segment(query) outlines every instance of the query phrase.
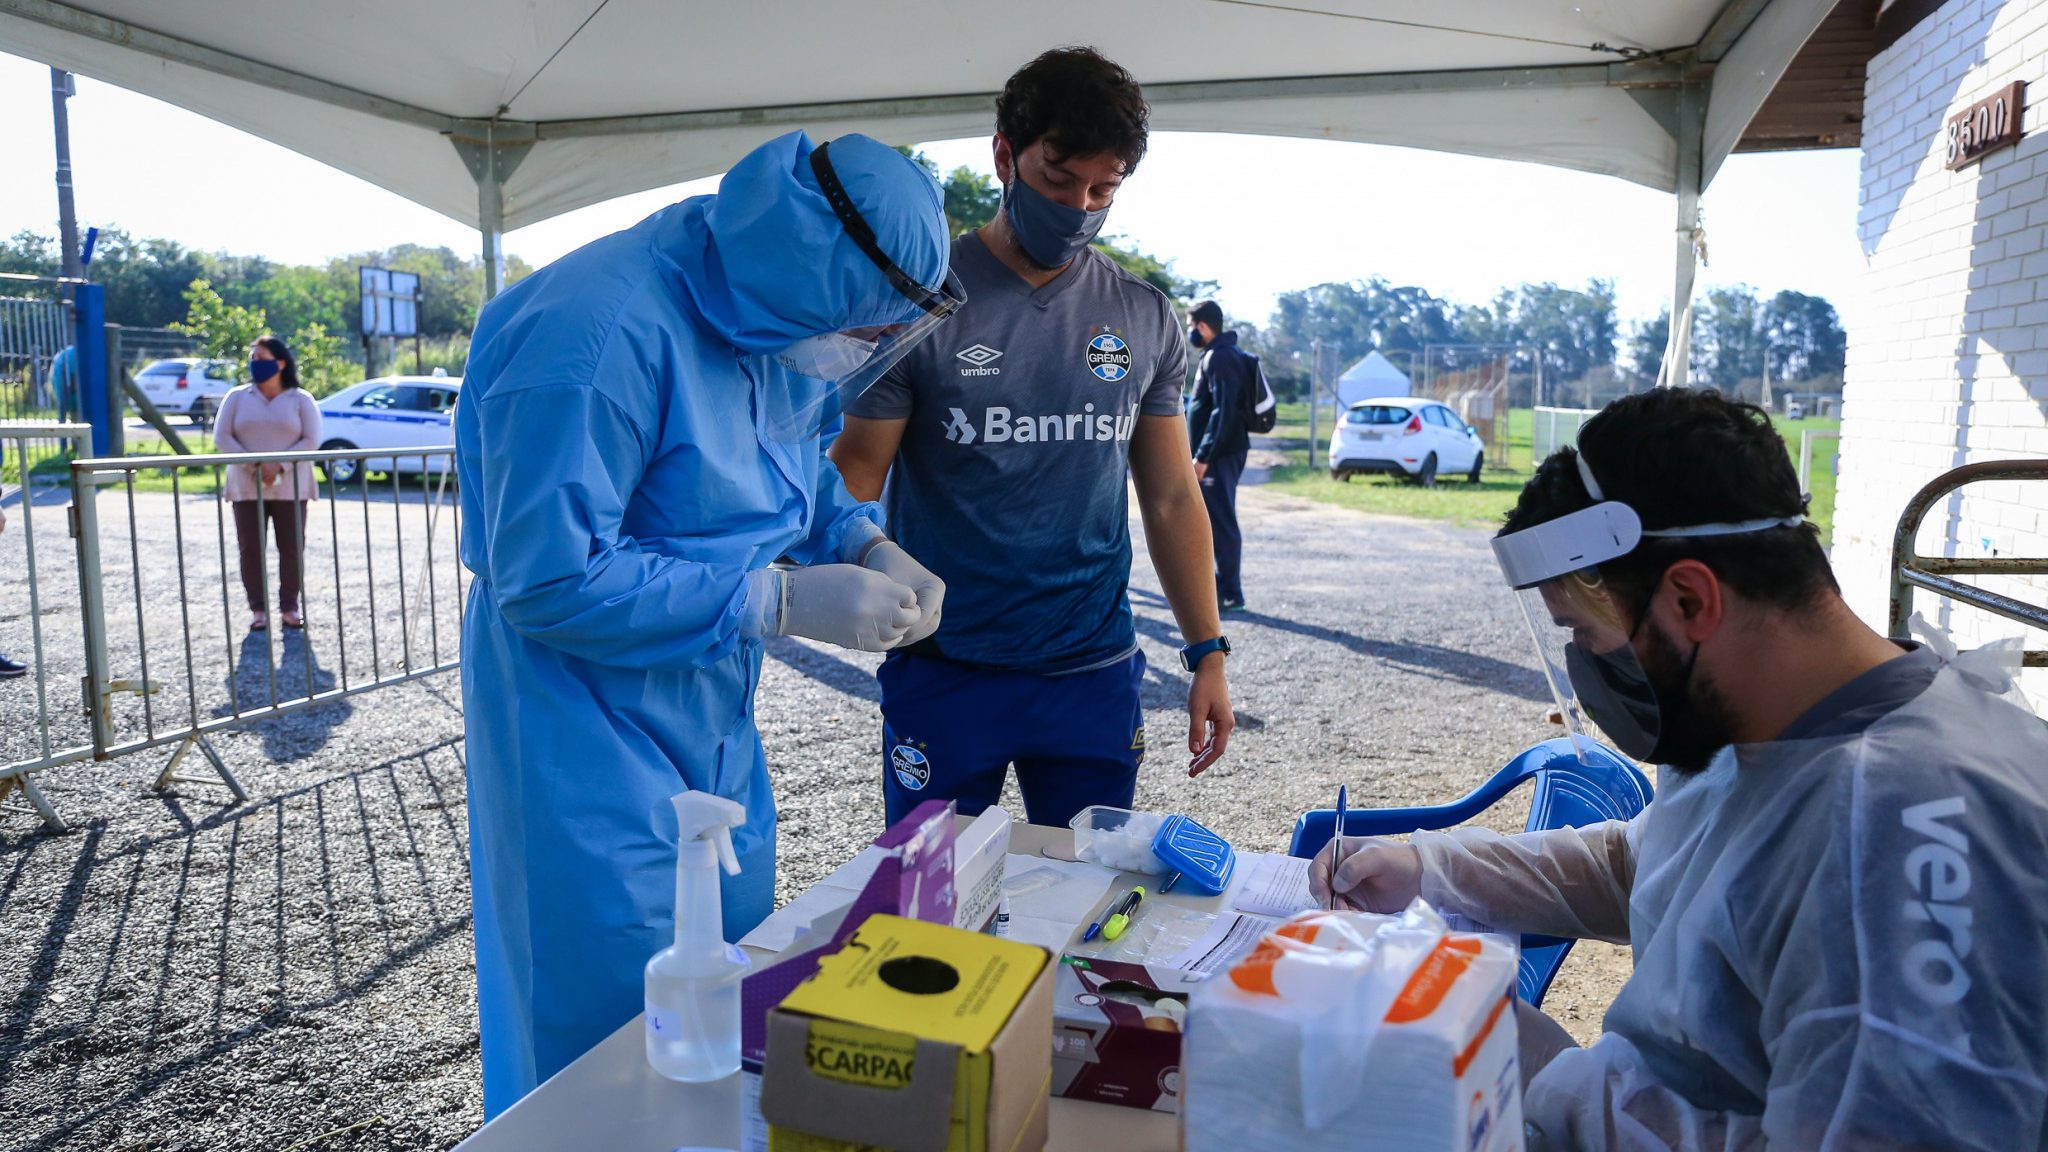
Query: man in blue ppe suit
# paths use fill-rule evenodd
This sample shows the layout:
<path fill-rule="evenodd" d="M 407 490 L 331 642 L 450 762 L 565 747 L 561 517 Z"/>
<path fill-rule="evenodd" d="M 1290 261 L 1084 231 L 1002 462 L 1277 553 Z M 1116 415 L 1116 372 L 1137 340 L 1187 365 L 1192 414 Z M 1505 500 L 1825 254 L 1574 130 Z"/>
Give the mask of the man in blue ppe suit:
<path fill-rule="evenodd" d="M 879 509 L 851 498 L 815 438 L 841 396 L 877 374 L 960 304 L 938 188 L 913 162 L 867 137 L 849 136 L 816 149 L 798 132 L 761 146 L 727 173 L 717 194 L 678 203 L 519 282 L 482 311 L 456 423 L 466 565 L 475 575 L 464 625 L 463 667 L 478 987 L 487 1116 L 497 1114 L 641 1009 L 643 963 L 671 940 L 677 829 L 669 797 L 685 789 L 707 790 L 744 805 L 748 821 L 731 835 L 743 872 L 722 882 L 724 935 L 736 940 L 773 908 L 775 809 L 752 708 L 765 636 L 791 633 L 876 652 L 936 627 L 943 586 L 878 531 Z"/>

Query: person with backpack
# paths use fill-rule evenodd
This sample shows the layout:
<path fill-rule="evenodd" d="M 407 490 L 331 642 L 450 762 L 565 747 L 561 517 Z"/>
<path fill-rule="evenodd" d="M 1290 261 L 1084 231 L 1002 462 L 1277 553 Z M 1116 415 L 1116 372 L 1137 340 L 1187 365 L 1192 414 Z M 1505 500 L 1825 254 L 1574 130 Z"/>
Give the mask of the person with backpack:
<path fill-rule="evenodd" d="M 1236 332 L 1224 329 L 1223 312 L 1213 300 L 1203 300 L 1190 311 L 1189 342 L 1202 351 L 1188 417 L 1195 471 L 1210 520 L 1219 605 L 1222 612 L 1244 612 L 1246 607 L 1241 578 L 1242 534 L 1237 520 L 1236 493 L 1248 458 L 1249 434 L 1270 432 L 1274 426 L 1277 405 L 1257 358 L 1238 347 Z"/>

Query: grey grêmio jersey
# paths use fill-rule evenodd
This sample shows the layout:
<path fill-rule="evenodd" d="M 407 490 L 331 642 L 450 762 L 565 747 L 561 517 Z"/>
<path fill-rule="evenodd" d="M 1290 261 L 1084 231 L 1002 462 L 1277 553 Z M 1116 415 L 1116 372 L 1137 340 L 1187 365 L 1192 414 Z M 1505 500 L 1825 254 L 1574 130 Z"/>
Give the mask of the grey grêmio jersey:
<path fill-rule="evenodd" d="M 988 667 L 1053 674 L 1102 666 L 1129 655 L 1137 641 L 1125 591 L 1131 558 L 1126 479 L 1130 440 L 1138 415 L 1179 415 L 1187 354 L 1178 321 L 1166 296 L 1091 247 L 1054 281 L 1034 291 L 969 232 L 953 242 L 952 263 L 969 295 L 964 308 L 847 408 L 853 417 L 909 419 L 885 497 L 891 536 L 946 582 L 947 597 L 940 631 L 911 651 Z"/>

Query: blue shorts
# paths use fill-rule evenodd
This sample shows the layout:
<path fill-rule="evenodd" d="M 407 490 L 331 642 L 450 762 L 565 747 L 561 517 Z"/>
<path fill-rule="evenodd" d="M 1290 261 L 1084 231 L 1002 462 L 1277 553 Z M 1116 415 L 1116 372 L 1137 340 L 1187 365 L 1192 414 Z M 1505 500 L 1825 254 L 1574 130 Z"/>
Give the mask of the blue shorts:
<path fill-rule="evenodd" d="M 1030 824 L 1065 826 L 1080 809 L 1094 803 L 1130 808 L 1145 745 L 1141 690 L 1147 663 L 1142 652 L 1098 670 L 1055 676 L 985 669 L 936 658 L 897 653 L 889 655 L 878 672 L 884 721 L 884 789 L 889 823 L 895 823 L 927 799 L 955 799 L 962 814 L 974 815 L 999 801 L 1009 766 L 1014 763 Z"/>

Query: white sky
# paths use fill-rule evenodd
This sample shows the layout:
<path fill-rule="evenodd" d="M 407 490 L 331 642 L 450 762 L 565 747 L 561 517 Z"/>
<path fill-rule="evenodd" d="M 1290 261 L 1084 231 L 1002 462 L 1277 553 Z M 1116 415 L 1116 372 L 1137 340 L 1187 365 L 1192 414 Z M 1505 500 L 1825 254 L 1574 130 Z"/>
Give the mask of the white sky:
<path fill-rule="evenodd" d="M 1593 276 L 1615 279 L 1624 320 L 1651 316 L 1669 300 L 1673 253 L 1673 198 L 1621 180 L 1534 165 L 1343 142 L 1162 132 L 1113 209 L 1106 230 L 1174 263 L 1182 274 L 1220 281 L 1220 299 L 1231 313 L 1262 323 L 1279 293 L 1328 281 L 1381 276 L 1466 303 L 1482 302 L 1503 286 L 1548 280 L 1575 287 Z M 140 237 L 167 237 L 191 247 L 304 263 L 408 241 L 474 252 L 477 233 L 431 211 L 283 148 L 155 100 L 80 77 L 70 108 L 75 192 L 81 225 L 117 225 Z M 1748 283 L 1767 292 L 1788 288 L 1827 297 L 1845 311 L 1854 306 L 1864 262 L 1855 236 L 1859 153 L 1839 151 L 1731 156 L 1704 199 L 1710 259 L 1702 284 Z M 0 181 L 0 234 L 56 231 L 48 69 L 0 53 L 0 148 L 11 177 Z M 509 234 L 507 250 L 538 266 L 681 197 L 715 189 L 715 178 L 624 197 Z M 960 163 L 990 171 L 987 140 L 928 143 L 924 149 L 945 171 Z"/>

